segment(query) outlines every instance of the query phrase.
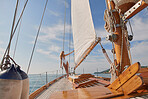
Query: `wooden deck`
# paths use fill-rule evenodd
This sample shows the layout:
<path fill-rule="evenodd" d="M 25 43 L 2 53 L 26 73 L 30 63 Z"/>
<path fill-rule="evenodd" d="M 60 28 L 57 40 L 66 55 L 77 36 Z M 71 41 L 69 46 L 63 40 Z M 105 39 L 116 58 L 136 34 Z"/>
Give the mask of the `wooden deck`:
<path fill-rule="evenodd" d="M 72 84 L 67 78 L 63 78 L 61 79 L 55 83 L 47 89 L 41 93 L 41 94 L 36 97 L 36 99 L 49 99 L 50 95 L 55 92 L 59 91 L 70 90 L 73 88 Z"/>

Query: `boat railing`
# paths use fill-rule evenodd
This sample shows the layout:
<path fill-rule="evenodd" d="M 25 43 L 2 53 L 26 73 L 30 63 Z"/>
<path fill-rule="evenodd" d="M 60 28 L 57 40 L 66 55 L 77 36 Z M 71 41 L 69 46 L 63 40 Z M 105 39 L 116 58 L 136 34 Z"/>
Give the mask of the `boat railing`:
<path fill-rule="evenodd" d="M 49 85 L 51 85 L 60 79 L 66 76 L 65 74 L 61 73 L 61 74 L 57 72 L 59 71 L 54 72 L 56 71 L 51 71 L 53 72 L 49 71 L 51 72 L 46 72 L 38 74 L 31 74 L 29 75 L 30 81 L 30 92 L 29 99 L 34 99 L 38 95 L 49 87 L 51 86 Z"/>

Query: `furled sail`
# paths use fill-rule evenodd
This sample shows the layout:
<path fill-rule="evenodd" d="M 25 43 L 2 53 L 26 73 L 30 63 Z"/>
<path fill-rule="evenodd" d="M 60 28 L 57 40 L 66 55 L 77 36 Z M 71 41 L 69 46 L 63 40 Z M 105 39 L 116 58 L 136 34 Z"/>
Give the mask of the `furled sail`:
<path fill-rule="evenodd" d="M 91 46 L 95 43 L 96 37 L 96 35 L 93 23 L 90 7 L 89 0 L 71 0 L 71 11 L 72 23 L 73 33 L 74 47 L 75 63 L 77 66 L 84 57 L 85 59 L 84 55 L 85 56 Z"/>

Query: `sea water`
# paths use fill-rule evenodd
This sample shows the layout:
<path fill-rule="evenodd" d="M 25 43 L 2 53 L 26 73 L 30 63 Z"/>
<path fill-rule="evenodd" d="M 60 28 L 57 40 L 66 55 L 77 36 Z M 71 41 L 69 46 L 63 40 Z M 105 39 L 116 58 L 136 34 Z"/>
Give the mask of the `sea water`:
<path fill-rule="evenodd" d="M 46 77 L 46 74 L 29 74 L 29 86 L 30 84 L 29 89 L 30 87 L 29 93 L 32 93 L 33 92 L 44 85 L 48 82 L 50 82 L 55 79 L 63 75 L 58 74 L 60 75 L 54 74 L 48 74 Z"/>
<path fill-rule="evenodd" d="M 29 78 L 30 88 L 29 93 L 31 93 L 38 89 L 39 88 L 46 84 L 46 82 L 49 82 L 63 75 L 59 74 L 58 75 L 56 74 L 48 74 L 46 78 L 46 74 L 29 74 Z M 105 77 L 110 78 L 110 74 L 95 74 L 95 76 Z"/>

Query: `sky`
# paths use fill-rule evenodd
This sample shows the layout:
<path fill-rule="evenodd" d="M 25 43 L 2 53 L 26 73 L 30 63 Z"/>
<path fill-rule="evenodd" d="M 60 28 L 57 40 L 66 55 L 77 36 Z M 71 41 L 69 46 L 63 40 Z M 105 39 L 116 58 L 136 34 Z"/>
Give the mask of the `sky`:
<path fill-rule="evenodd" d="M 29 72 L 31 74 L 36 74 L 44 72 L 53 72 L 59 70 L 61 73 L 60 65 L 60 61 L 59 57 L 60 53 L 63 49 L 63 36 L 64 28 L 65 0 L 48 0 L 48 3 L 43 22 L 37 43 L 35 51 Z M 16 52 L 14 59 L 21 67 L 25 72 L 27 69 L 32 50 L 35 38 L 40 22 L 44 7 L 46 0 L 29 0 L 22 18 L 19 37 Z M 148 64 L 148 12 L 147 8 L 141 12 L 130 19 L 132 26 L 134 34 L 134 38 L 131 44 L 132 63 L 139 62 L 141 63 L 141 65 L 147 66 Z M 16 2 L 16 0 L 1 0 L 0 7 L 0 60 L 1 60 L 8 43 L 12 24 Z M 112 47 L 111 46 L 111 42 L 105 40 L 105 37 L 110 34 L 106 32 L 104 28 L 104 10 L 106 9 L 105 4 L 105 0 L 90 0 L 90 5 L 95 29 L 97 36 L 102 38 L 102 43 L 104 47 L 107 51 L 111 59 L 113 58 L 111 51 Z M 102 71 L 111 67 L 102 53 L 101 49 L 98 44 L 94 49 L 81 65 L 77 68 L 76 73 L 82 73 L 84 69 L 84 73 L 92 73 L 96 71 Z M 65 29 L 66 29 L 64 49 L 65 53 L 68 53 L 73 50 L 73 45 L 71 29 L 70 6 L 70 0 L 66 0 L 66 25 Z M 18 28 L 12 42 L 10 56 L 13 56 L 14 52 L 15 44 L 18 32 Z M 16 21 L 18 18 L 25 2 L 25 0 L 20 0 Z M 70 61 L 70 67 L 74 67 L 74 56 L 72 53 L 69 60 L 69 57 L 66 59 Z M 131 34 L 130 29 L 128 24 L 127 23 L 129 34 Z M 70 40 L 70 46 L 68 45 Z"/>

